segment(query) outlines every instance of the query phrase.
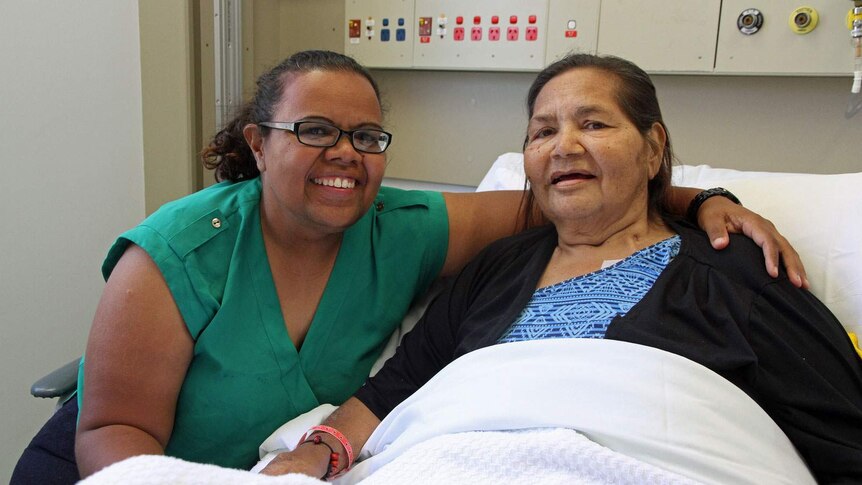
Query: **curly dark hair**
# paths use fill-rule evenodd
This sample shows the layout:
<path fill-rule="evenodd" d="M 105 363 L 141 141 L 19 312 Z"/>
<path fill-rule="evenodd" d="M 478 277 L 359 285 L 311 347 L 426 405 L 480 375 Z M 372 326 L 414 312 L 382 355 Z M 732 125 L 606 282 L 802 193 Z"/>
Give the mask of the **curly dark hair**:
<path fill-rule="evenodd" d="M 293 54 L 257 79 L 257 89 L 253 98 L 242 107 L 239 114 L 214 136 L 209 145 L 203 149 L 200 155 L 205 167 L 213 170 L 217 181 L 236 181 L 249 179 L 259 176 L 255 158 L 243 135 L 243 128 L 247 125 L 271 120 L 276 106 L 280 102 L 286 74 L 293 73 L 305 73 L 315 71 L 344 71 L 359 74 L 369 81 L 380 104 L 380 94 L 378 86 L 369 71 L 349 56 L 329 51 L 317 50 L 309 50 Z M 264 136 L 270 132 L 269 128 L 261 126 L 260 130 Z"/>
<path fill-rule="evenodd" d="M 568 55 L 544 68 L 537 76 L 528 91 L 527 100 L 528 119 L 532 117 L 537 97 L 548 82 L 559 75 L 576 68 L 592 68 L 602 70 L 614 76 L 620 81 L 616 96 L 616 100 L 620 108 L 642 135 L 646 135 L 655 123 L 659 123 L 664 129 L 667 135 L 661 164 L 658 172 L 648 184 L 648 210 L 651 216 L 657 216 L 666 219 L 670 213 L 668 203 L 668 190 L 671 185 L 672 164 L 675 158 L 673 152 L 669 132 L 662 116 L 654 86 L 648 74 L 632 62 L 615 56 L 603 56 L 579 53 Z M 538 224 L 534 197 L 531 191 L 526 190 L 521 204 L 527 227 Z M 647 138 L 648 143 L 655 144 L 654 140 Z M 525 137 L 524 148 L 528 142 Z"/>

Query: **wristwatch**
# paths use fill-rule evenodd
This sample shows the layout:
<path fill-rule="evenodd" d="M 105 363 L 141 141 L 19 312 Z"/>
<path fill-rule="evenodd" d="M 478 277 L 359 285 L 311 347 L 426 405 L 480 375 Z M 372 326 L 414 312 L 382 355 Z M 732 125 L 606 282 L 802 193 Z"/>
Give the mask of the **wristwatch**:
<path fill-rule="evenodd" d="M 721 187 L 716 187 L 701 191 L 701 192 L 696 195 L 689 205 L 686 215 L 687 219 L 697 225 L 697 215 L 700 208 L 706 200 L 714 196 L 723 196 L 736 204 L 741 205 L 741 203 L 739 199 L 729 191 Z"/>

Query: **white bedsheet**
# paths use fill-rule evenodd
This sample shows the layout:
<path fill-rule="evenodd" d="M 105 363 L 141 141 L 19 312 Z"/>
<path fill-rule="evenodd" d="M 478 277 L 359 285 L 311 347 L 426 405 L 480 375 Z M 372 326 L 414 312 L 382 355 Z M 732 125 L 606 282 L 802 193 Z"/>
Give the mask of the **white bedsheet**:
<path fill-rule="evenodd" d="M 788 439 L 767 415 L 743 392 L 713 372 L 682 357 L 653 348 L 610 340 L 576 339 L 555 339 L 499 345 L 468 354 L 446 368 L 384 420 L 364 448 L 374 456 L 354 469 L 356 475 L 370 474 L 414 446 L 436 436 L 465 431 L 564 427 L 578 430 L 590 439 L 613 450 L 666 470 L 706 483 L 805 483 L 815 483 Z"/>

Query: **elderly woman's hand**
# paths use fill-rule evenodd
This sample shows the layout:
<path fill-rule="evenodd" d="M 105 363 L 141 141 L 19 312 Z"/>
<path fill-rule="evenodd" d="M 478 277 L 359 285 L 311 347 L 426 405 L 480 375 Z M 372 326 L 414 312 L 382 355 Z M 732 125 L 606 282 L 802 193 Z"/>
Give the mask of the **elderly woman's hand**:
<path fill-rule="evenodd" d="M 323 477 L 327 472 L 327 468 L 329 465 L 330 450 L 325 446 L 305 445 L 299 445 L 296 450 L 278 454 L 260 473 L 266 475 L 283 475 L 291 473 L 298 473 L 303 474 L 317 478 Z"/>
<path fill-rule="evenodd" d="M 783 262 L 790 280 L 795 286 L 808 289 L 809 285 L 803 264 L 798 254 L 770 221 L 755 213 L 723 197 L 710 197 L 701 207 L 697 215 L 699 226 L 707 233 L 714 249 L 722 249 L 729 244 L 728 232 L 741 233 L 749 237 L 762 248 L 768 273 L 773 277 L 778 277 L 778 262 Z"/>

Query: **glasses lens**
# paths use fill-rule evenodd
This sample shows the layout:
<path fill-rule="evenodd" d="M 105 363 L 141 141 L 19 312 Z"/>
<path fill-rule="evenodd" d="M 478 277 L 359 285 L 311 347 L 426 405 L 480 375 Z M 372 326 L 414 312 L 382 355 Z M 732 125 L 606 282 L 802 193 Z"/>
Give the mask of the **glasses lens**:
<path fill-rule="evenodd" d="M 301 122 L 295 132 L 301 142 L 308 145 L 325 147 L 334 145 L 340 133 L 338 129 L 333 126 L 321 123 L 307 122 Z"/>
<path fill-rule="evenodd" d="M 387 148 L 390 138 L 388 134 L 384 132 L 376 130 L 358 130 L 353 133 L 353 145 L 358 150 L 373 153 L 381 153 Z"/>

